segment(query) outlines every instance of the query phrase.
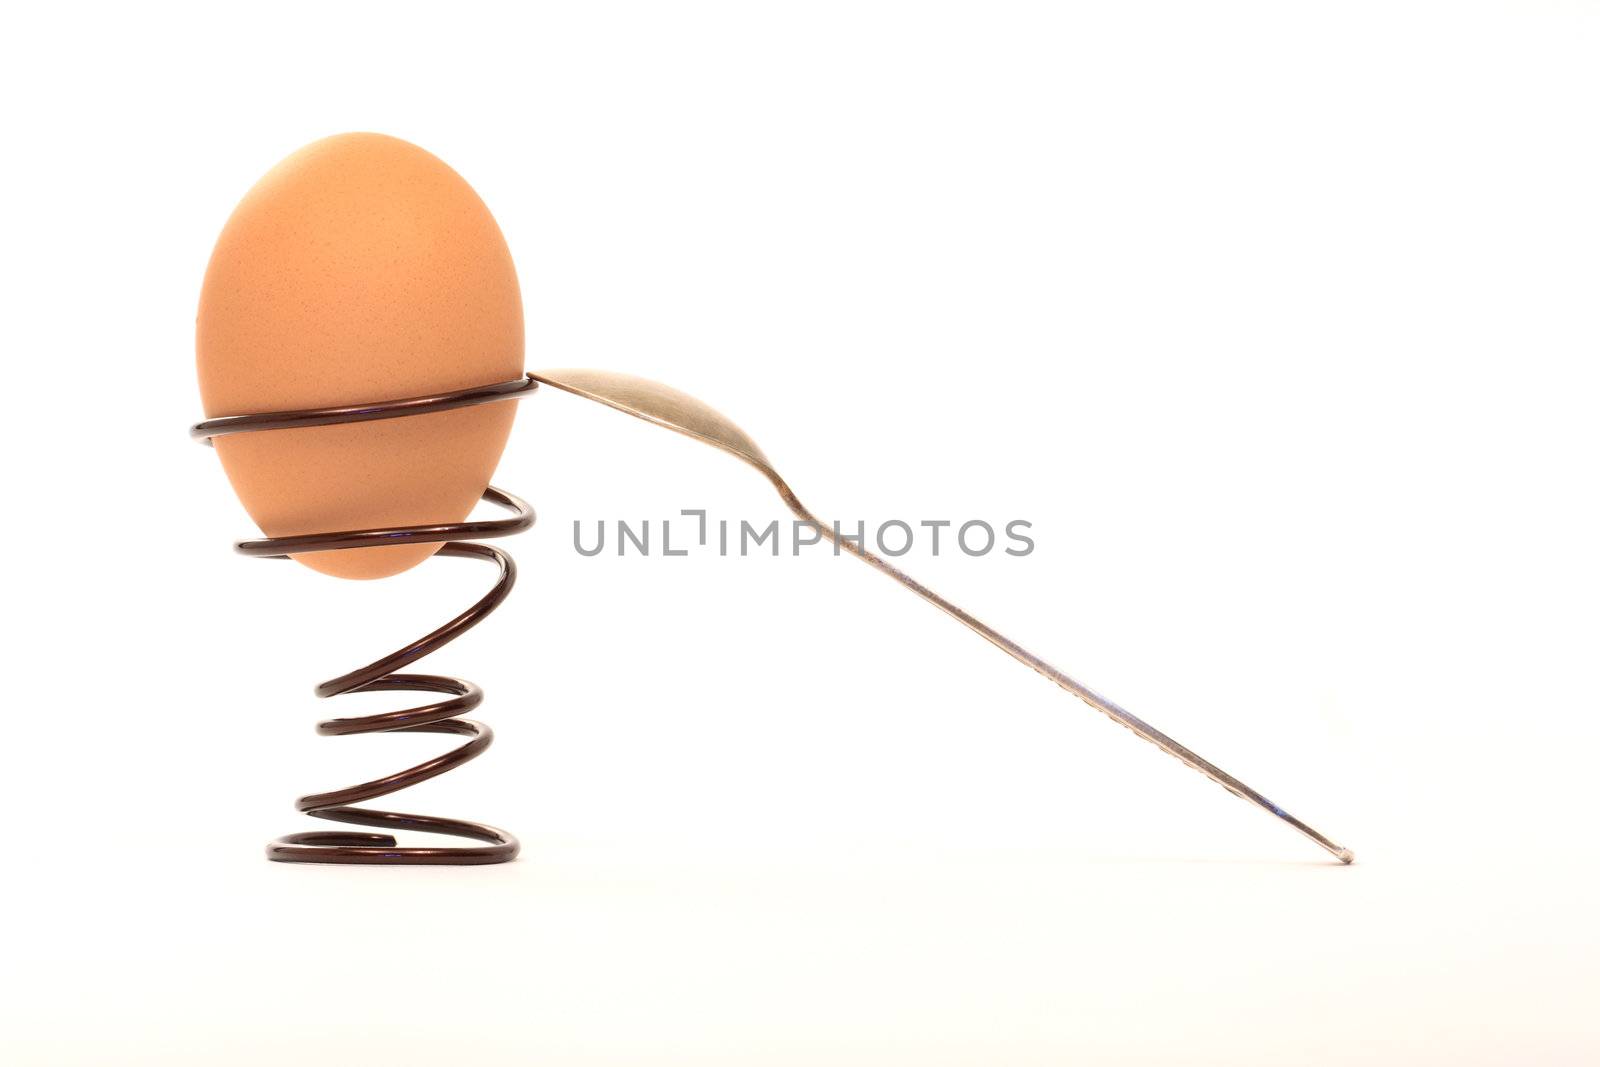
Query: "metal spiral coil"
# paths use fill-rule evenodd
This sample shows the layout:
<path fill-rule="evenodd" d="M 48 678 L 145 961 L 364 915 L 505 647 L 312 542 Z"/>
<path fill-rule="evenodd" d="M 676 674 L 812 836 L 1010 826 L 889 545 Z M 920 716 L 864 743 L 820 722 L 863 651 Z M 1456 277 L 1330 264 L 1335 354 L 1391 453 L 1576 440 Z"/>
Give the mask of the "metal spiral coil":
<path fill-rule="evenodd" d="M 483 559 L 497 565 L 499 574 L 491 590 L 464 612 L 423 637 L 367 665 L 317 685 L 316 695 L 324 698 L 350 693 L 401 691 L 444 695 L 445 699 L 427 705 L 365 716 L 323 720 L 316 728 L 320 735 L 338 735 L 389 732 L 448 734 L 470 738 L 458 748 L 407 769 L 349 787 L 299 797 L 297 809 L 313 817 L 386 831 L 412 830 L 472 839 L 483 843 L 464 846 L 400 846 L 391 832 L 311 831 L 285 835 L 268 844 L 267 857 L 275 861 L 356 864 L 493 864 L 515 859 L 520 847 L 516 837 L 495 827 L 471 821 L 352 806 L 393 793 L 445 773 L 482 754 L 494 741 L 490 727 L 460 716 L 475 709 L 483 699 L 482 689 L 467 680 L 440 675 L 399 672 L 458 638 L 491 614 L 506 598 L 516 581 L 516 565 L 505 551 L 473 541 L 517 534 L 533 526 L 536 517 L 528 503 L 491 485 L 482 499 L 512 513 L 507 518 L 416 526 L 288 536 L 237 542 L 234 548 L 246 556 L 284 559 L 295 553 L 441 542 L 435 555 Z M 191 428 L 191 436 L 206 442 L 226 434 L 405 417 L 521 397 L 538 387 L 530 377 L 437 395 L 363 405 L 225 417 L 204 421 Z"/>

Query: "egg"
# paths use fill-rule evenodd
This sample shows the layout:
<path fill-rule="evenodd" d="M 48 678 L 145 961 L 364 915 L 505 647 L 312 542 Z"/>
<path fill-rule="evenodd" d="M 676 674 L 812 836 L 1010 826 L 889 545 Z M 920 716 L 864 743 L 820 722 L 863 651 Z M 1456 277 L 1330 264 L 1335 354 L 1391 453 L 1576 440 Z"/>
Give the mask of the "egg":
<path fill-rule="evenodd" d="M 406 141 L 374 133 L 349 133 L 316 141 L 284 159 L 251 188 L 228 219 L 216 243 L 203 282 L 197 318 L 197 370 L 203 407 L 207 418 L 402 399 L 503 382 L 523 376 L 524 328 L 519 286 L 509 249 L 492 215 L 468 183 L 437 157 Z M 382 421 L 244 433 L 215 439 L 216 452 L 239 500 L 268 537 L 461 521 L 482 495 L 505 447 L 518 403 L 506 402 Z M 347 578 L 378 578 L 404 571 L 431 555 L 438 545 L 405 545 L 300 554 L 294 558 L 320 572 Z"/>

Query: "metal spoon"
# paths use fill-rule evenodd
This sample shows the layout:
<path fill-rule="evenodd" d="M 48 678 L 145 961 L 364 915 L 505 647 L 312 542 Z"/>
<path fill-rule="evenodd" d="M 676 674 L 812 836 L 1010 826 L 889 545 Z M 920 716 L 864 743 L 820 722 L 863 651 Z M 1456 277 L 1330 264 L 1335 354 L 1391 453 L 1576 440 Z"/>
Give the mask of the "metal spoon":
<path fill-rule="evenodd" d="M 1238 796 L 1273 814 L 1348 865 L 1354 854 L 1295 817 L 1252 788 L 1101 695 L 1078 682 L 913 579 L 852 540 L 846 539 L 818 519 L 803 505 L 753 440 L 729 419 L 697 399 L 671 387 L 635 376 L 601 370 L 566 369 L 529 373 L 533 379 L 701 441 L 736 456 L 766 476 L 795 515 L 833 543 L 891 577 L 953 617 L 1020 662 Z"/>

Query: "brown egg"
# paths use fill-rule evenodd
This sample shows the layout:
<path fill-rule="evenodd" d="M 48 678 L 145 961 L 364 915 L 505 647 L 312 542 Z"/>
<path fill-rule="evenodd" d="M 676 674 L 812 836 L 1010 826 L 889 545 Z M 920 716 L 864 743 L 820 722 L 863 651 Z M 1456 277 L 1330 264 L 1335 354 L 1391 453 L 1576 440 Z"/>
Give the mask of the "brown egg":
<path fill-rule="evenodd" d="M 282 161 L 251 188 L 223 228 L 205 274 L 197 320 L 197 370 L 207 418 L 398 399 L 508 381 L 523 375 L 523 321 L 517 276 L 505 240 L 486 206 L 464 180 L 435 156 L 407 142 L 377 134 L 349 133 L 314 142 Z M 507 440 L 518 402 L 510 401 L 426 415 L 363 423 L 247 433 L 218 438 L 215 449 L 240 500 L 263 533 L 275 536 L 459 521 L 468 515 L 489 481 Z M 435 544 L 301 554 L 295 558 L 322 572 L 348 578 L 378 578 L 406 570 L 433 553 Z"/>

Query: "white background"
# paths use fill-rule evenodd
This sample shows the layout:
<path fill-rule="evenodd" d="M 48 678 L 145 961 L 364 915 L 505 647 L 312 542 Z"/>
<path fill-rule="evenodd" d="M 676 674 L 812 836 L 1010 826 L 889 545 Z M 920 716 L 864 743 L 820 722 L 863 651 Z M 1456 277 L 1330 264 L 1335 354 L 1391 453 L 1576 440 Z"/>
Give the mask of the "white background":
<path fill-rule="evenodd" d="M 1056 1064 L 1583 1063 L 1598 1057 L 1595 893 L 1595 356 L 1600 339 L 1600 13 L 1589 3 L 1495 4 L 194 5 L 40 6 L 7 14 L 0 55 L 7 647 L 9 714 L 0 1051 L 8 1063 Z M 385 870 L 269 865 L 262 842 L 303 825 L 291 797 L 395 769 L 438 750 L 440 738 L 316 738 L 315 719 L 395 701 L 315 702 L 310 686 L 422 633 L 476 596 L 483 568 L 445 559 L 383 583 L 350 583 L 229 553 L 252 530 L 210 453 L 194 445 L 193 314 L 210 245 L 237 199 L 274 162 L 306 141 L 351 128 L 391 132 L 436 152 L 476 186 L 508 235 L 526 294 L 529 367 L 598 366 L 658 377 L 705 398 L 747 428 L 820 515 L 845 519 L 1030 519 L 1038 548 L 1029 558 L 907 555 L 906 569 L 1357 850 L 1350 868 L 1113 725 L 852 559 L 580 558 L 573 520 L 665 518 L 688 506 L 761 523 L 784 512 L 760 477 L 712 450 L 551 390 L 527 400 L 497 481 L 539 508 L 539 527 L 511 544 L 524 576 L 504 612 L 424 666 L 483 682 L 499 743 L 482 761 L 397 799 L 397 808 L 483 818 L 522 835 L 524 859 L 501 868 Z"/>

